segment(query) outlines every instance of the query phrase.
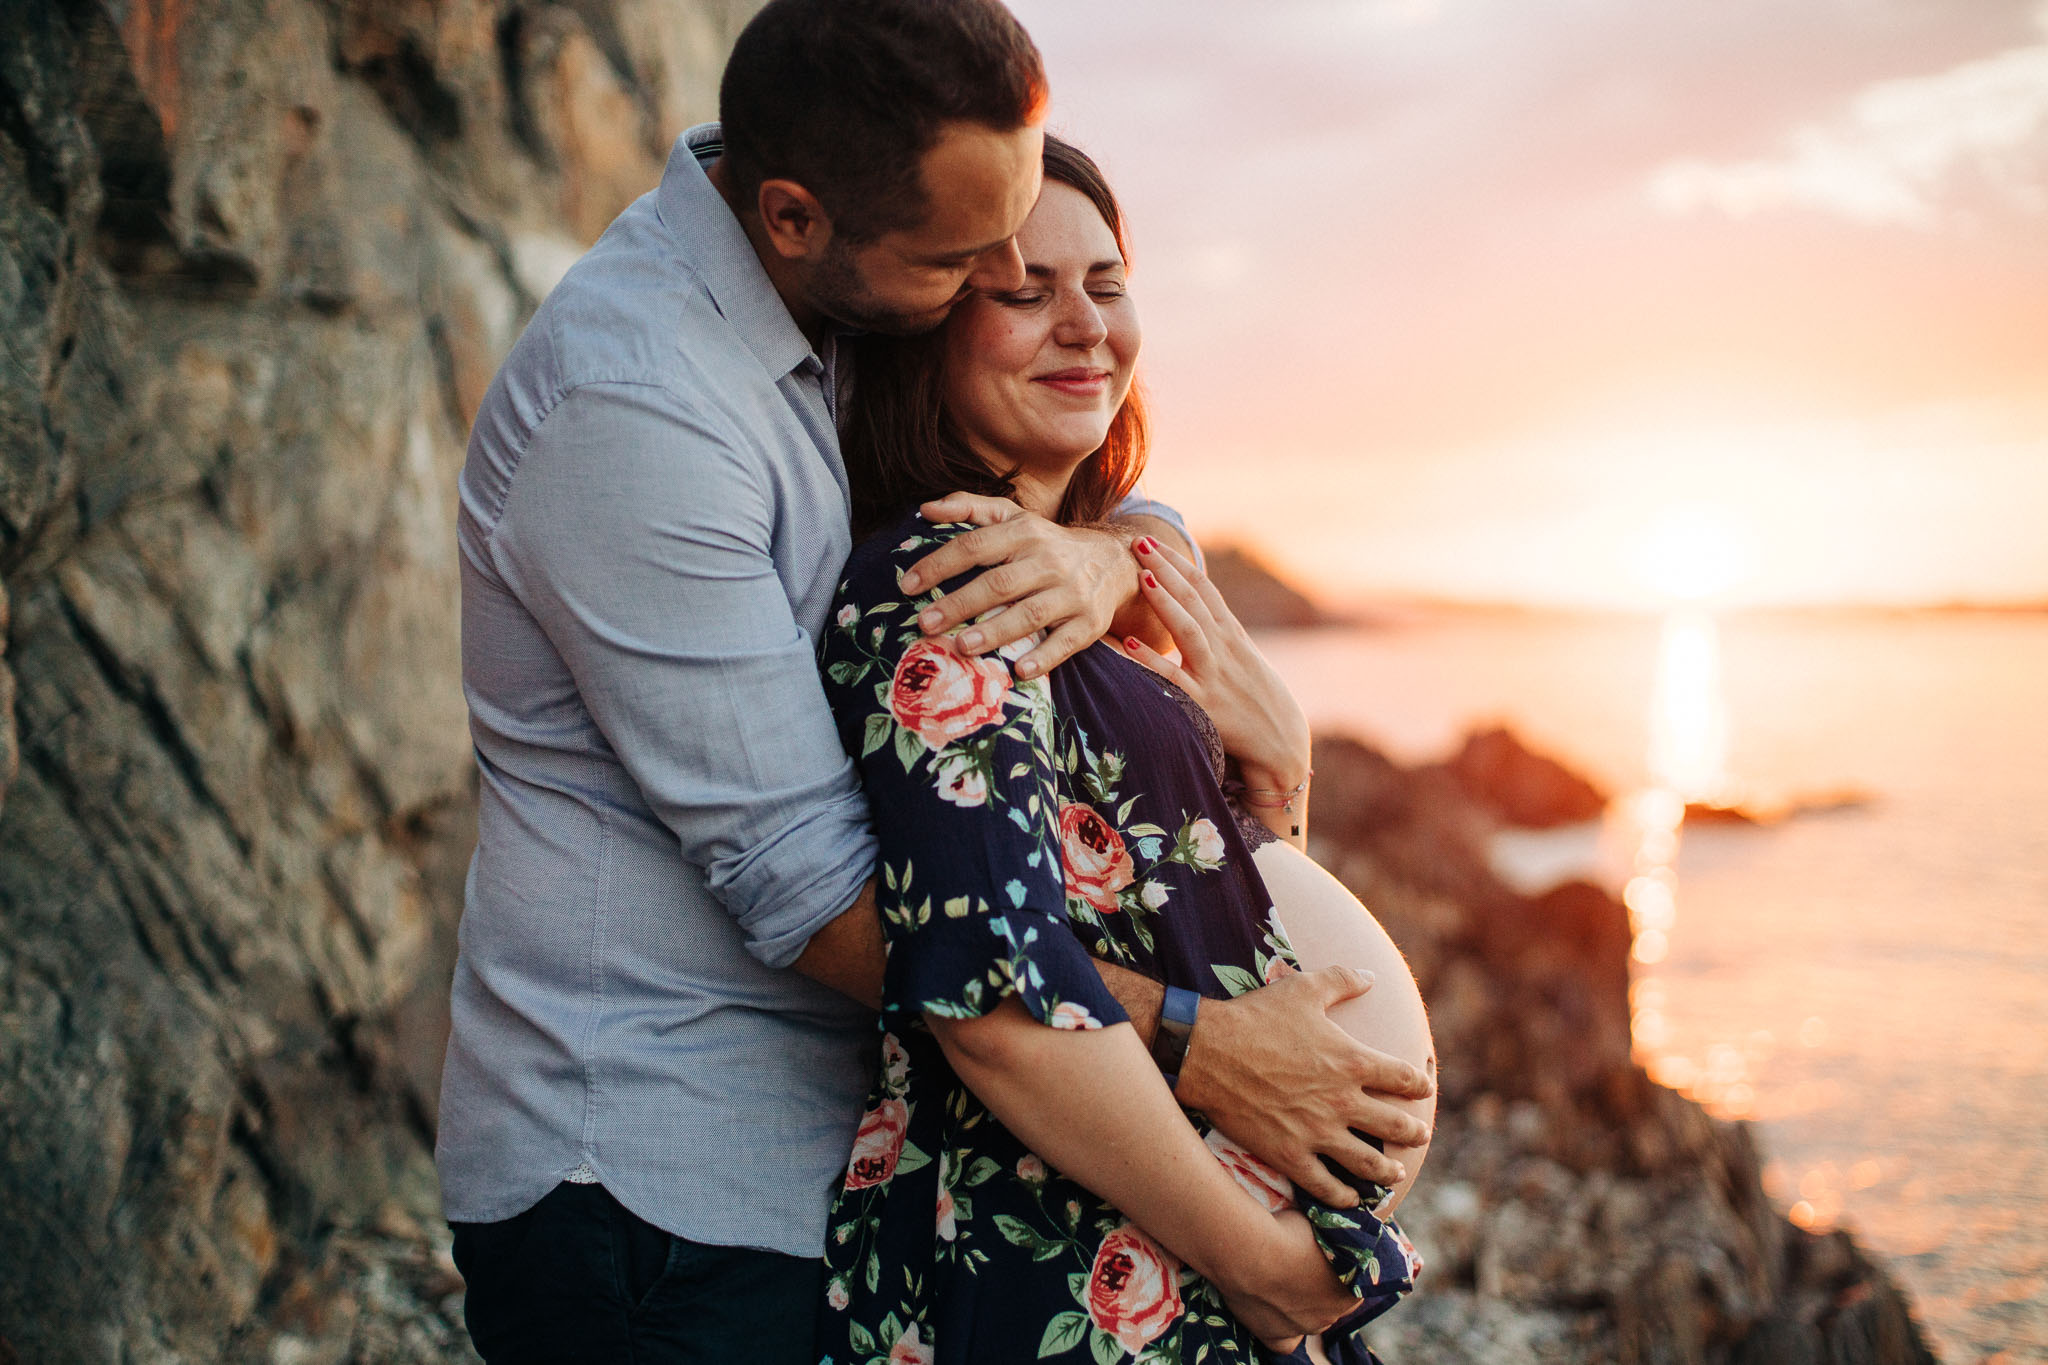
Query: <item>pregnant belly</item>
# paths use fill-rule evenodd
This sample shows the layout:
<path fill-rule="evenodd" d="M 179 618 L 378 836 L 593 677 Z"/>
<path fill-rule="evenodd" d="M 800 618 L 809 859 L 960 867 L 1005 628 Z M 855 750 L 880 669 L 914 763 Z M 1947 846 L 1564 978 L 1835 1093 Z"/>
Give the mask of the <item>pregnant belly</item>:
<path fill-rule="evenodd" d="M 1339 964 L 1373 972 L 1376 984 L 1366 994 L 1331 1008 L 1330 1019 L 1365 1045 L 1435 1073 L 1435 1051 L 1424 1005 L 1413 977 L 1396 945 L 1362 903 L 1335 878 L 1292 845 L 1275 841 L 1256 850 L 1253 860 L 1273 899 L 1276 914 L 1304 968 L 1312 971 Z M 1403 1164 L 1409 1174 L 1378 1211 L 1384 1217 L 1401 1201 L 1419 1173 L 1429 1148 L 1388 1145 L 1385 1151 Z M 1435 1099 L 1388 1101 L 1430 1125 L 1434 1121 Z"/>

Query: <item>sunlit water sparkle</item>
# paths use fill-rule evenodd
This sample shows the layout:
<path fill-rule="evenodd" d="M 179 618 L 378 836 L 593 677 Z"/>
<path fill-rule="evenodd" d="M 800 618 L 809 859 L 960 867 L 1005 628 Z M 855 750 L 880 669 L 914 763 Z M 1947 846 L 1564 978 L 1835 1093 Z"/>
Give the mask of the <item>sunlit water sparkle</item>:
<path fill-rule="evenodd" d="M 1635 928 L 1633 1007 L 1638 1054 L 1659 1078 L 1761 1128 L 1770 1193 L 1796 1222 L 1852 1228 L 1895 1269 L 1946 1361 L 2048 1359 L 2048 935 L 2048 616 L 1681 616 L 1668 621 L 1452 613 L 1396 629 L 1275 635 L 1261 640 L 1321 729 L 1349 729 L 1407 762 L 1442 757 L 1471 726 L 1499 720 L 1619 793 L 1603 829 L 1523 841 L 1524 862 L 1603 860 Z M 1871 792 L 1868 806 L 1800 815 L 1766 829 L 1678 823 L 1681 799 L 1778 798 L 1846 790 Z"/>

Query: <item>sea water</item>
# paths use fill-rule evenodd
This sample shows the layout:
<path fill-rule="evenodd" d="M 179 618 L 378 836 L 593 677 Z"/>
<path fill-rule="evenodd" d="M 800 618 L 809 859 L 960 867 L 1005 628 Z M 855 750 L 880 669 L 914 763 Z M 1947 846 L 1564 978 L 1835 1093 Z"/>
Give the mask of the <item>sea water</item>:
<path fill-rule="evenodd" d="M 1894 1271 L 1946 1362 L 2048 1360 L 2048 615 L 1812 613 L 1656 619 L 1446 611 L 1416 613 L 1384 627 L 1263 635 L 1260 643 L 1295 688 L 1319 731 L 1350 731 L 1408 763 L 1446 756 L 1470 727 L 1496 722 L 1598 780 L 1616 797 L 1604 826 L 1503 840 L 1503 870 L 1528 879 L 1588 870 L 1626 891 L 1636 931 L 1633 1000 L 1637 1053 L 1655 1076 L 1760 1129 L 1769 1191 L 1796 1223 L 1849 1228 Z M 1682 796 L 1777 806 L 1813 799 L 1818 807 L 1763 826 L 1672 822 Z"/>

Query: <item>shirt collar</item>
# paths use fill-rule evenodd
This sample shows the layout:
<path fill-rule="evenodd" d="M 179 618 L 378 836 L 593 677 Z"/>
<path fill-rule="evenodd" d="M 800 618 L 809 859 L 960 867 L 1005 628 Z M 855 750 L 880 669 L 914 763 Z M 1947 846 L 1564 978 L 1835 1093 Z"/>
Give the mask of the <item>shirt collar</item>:
<path fill-rule="evenodd" d="M 717 310 L 741 337 L 764 368 L 777 379 L 810 360 L 815 363 L 812 346 L 792 318 L 735 215 L 706 174 L 706 167 L 723 153 L 720 125 L 712 121 L 688 129 L 674 143 L 657 195 L 658 216 L 705 285 Z"/>

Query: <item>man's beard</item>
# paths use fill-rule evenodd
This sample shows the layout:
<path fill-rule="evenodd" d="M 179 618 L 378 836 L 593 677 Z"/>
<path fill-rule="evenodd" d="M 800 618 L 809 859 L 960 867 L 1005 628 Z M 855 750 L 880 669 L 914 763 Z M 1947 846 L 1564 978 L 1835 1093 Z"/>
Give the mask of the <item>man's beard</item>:
<path fill-rule="evenodd" d="M 968 292 L 964 287 L 942 307 L 914 314 L 890 309 L 876 300 L 858 271 L 851 248 L 840 240 L 833 241 L 808 282 L 811 304 L 829 318 L 858 331 L 903 338 L 927 334 L 943 324 L 953 308 Z"/>

